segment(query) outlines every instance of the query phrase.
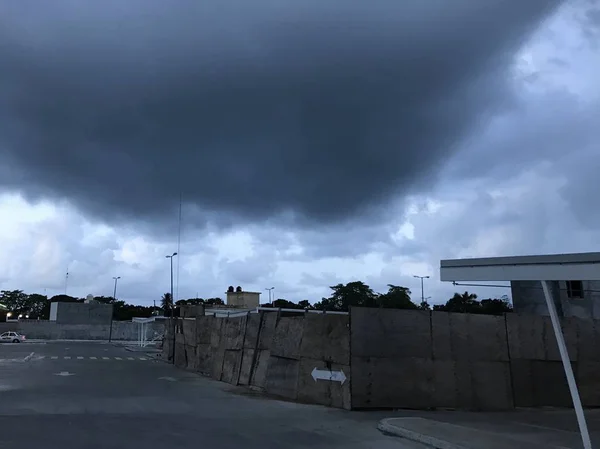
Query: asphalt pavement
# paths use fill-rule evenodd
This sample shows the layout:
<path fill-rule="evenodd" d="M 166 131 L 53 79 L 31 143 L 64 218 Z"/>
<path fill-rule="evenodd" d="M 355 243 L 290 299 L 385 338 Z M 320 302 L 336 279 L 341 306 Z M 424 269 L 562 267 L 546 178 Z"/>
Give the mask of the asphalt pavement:
<path fill-rule="evenodd" d="M 143 447 L 147 449 L 223 448 L 266 449 L 274 448 L 417 449 L 425 446 L 383 434 L 376 429 L 380 414 L 352 412 L 274 400 L 250 393 L 245 389 L 214 381 L 179 369 L 155 358 L 154 354 L 128 350 L 120 345 L 75 342 L 0 344 L 0 448 L 21 449 L 36 447 L 53 448 L 76 447 L 82 449 Z"/>

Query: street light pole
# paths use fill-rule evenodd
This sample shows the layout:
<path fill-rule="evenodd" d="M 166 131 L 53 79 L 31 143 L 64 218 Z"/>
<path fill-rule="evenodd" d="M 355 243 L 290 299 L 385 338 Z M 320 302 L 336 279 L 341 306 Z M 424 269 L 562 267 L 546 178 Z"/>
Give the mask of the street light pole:
<path fill-rule="evenodd" d="M 271 287 L 269 288 L 265 288 L 269 293 L 269 303 L 272 304 L 272 291 L 274 288 L 275 287 Z"/>
<path fill-rule="evenodd" d="M 174 305 L 173 290 L 173 257 L 177 256 L 178 252 L 175 252 L 171 255 L 167 255 L 166 258 L 170 259 L 170 282 L 171 312 L 171 316 L 173 316 Z"/>
<path fill-rule="evenodd" d="M 118 276 L 117 277 L 113 277 L 114 283 L 113 301 L 117 301 L 116 300 L 117 284 L 118 280 L 122 277 Z"/>
<path fill-rule="evenodd" d="M 111 317 L 110 322 L 109 337 L 108 341 L 111 342 L 112 338 L 112 333 L 114 314 L 114 304 L 116 301 L 117 282 L 122 277 L 118 276 L 117 277 L 113 277 L 114 283 L 113 299 L 113 303 L 111 307 Z"/>
<path fill-rule="evenodd" d="M 421 283 L 421 306 L 424 306 L 425 302 L 424 293 L 424 279 L 428 279 L 431 277 L 429 276 L 419 276 L 415 275 L 412 277 L 417 278 L 419 278 Z"/>

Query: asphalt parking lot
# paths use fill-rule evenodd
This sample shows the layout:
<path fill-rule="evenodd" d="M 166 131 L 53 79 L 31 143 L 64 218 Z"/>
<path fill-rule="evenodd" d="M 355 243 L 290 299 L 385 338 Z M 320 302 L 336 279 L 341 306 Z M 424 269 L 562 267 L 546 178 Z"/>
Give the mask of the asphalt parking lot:
<path fill-rule="evenodd" d="M 82 448 L 179 448 L 290 448 L 415 448 L 420 447 L 406 441 L 383 435 L 375 429 L 379 414 L 350 413 L 345 411 L 278 401 L 255 395 L 245 394 L 242 390 L 178 369 L 143 352 L 133 352 L 112 344 L 49 342 L 47 343 L 0 344 L 0 448 L 20 449 L 36 447 L 55 448 L 73 447 Z"/>

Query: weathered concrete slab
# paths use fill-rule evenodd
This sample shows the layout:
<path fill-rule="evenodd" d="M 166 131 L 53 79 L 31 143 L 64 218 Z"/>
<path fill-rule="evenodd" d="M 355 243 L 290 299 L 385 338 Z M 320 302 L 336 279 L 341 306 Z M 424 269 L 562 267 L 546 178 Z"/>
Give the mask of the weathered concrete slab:
<path fill-rule="evenodd" d="M 284 397 L 289 399 L 296 400 L 298 392 L 299 361 L 291 359 L 276 357 L 271 355 L 268 366 L 265 387 L 266 393 L 276 396 Z"/>
<path fill-rule="evenodd" d="M 304 319 L 304 327 L 300 351 L 301 357 L 330 362 L 343 365 L 350 365 L 350 340 L 349 315 L 307 314 Z"/>
<path fill-rule="evenodd" d="M 250 385 L 261 388 L 265 388 L 266 384 L 267 374 L 270 358 L 270 350 L 257 350 L 255 363 L 252 368 L 251 376 L 250 381 Z"/>
<path fill-rule="evenodd" d="M 211 335 L 213 323 L 214 319 L 215 320 L 214 316 L 204 316 L 196 318 L 196 344 L 210 344 L 211 340 Z"/>
<path fill-rule="evenodd" d="M 258 349 L 263 350 L 270 350 L 272 343 L 278 318 L 277 313 L 273 312 L 262 312 L 262 318 L 260 328 Z"/>
<path fill-rule="evenodd" d="M 212 352 L 210 344 L 203 343 L 197 345 L 196 350 L 196 370 L 201 373 L 207 375 L 211 375 L 213 367 L 212 362 L 213 352 Z"/>
<path fill-rule="evenodd" d="M 224 354 L 223 366 L 222 370 L 221 381 L 229 383 L 233 385 L 237 385 L 239 379 L 242 355 L 242 350 L 226 350 Z"/>
<path fill-rule="evenodd" d="M 475 397 L 472 387 L 472 379 L 470 367 L 470 362 L 466 361 L 459 362 L 451 360 L 433 360 L 433 386 L 432 407 L 439 408 L 464 409 L 474 409 Z"/>
<path fill-rule="evenodd" d="M 278 320 L 273 337 L 273 341 L 271 347 L 271 355 L 279 357 L 292 358 L 298 360 L 300 357 L 300 348 L 303 336 L 304 324 L 304 316 L 299 317 L 283 317 Z"/>
<path fill-rule="evenodd" d="M 490 411 L 499 410 L 507 410 L 513 408 L 513 399 L 510 374 L 510 366 L 508 362 L 486 361 L 479 361 L 475 362 L 471 362 L 469 369 L 472 381 L 471 389 L 473 393 L 473 409 Z"/>
<path fill-rule="evenodd" d="M 562 362 L 518 359 L 512 359 L 510 363 L 515 407 L 533 407 L 546 406 L 569 407 L 572 403 L 562 364 Z M 576 364 L 572 363 L 573 369 L 577 376 Z"/>
<path fill-rule="evenodd" d="M 431 357 L 431 335 L 430 312 L 425 311 L 385 309 L 356 307 L 351 309 L 351 346 L 352 356 L 365 357 L 393 357 L 397 358 L 406 357 Z"/>
<path fill-rule="evenodd" d="M 175 346 L 175 351 L 174 355 L 175 357 L 174 362 L 175 366 L 185 369 L 187 367 L 187 363 L 185 353 L 185 346 L 184 344 L 176 343 Z"/>
<path fill-rule="evenodd" d="M 215 350 L 219 348 L 221 344 L 222 328 L 225 322 L 225 318 L 213 318 L 212 322 L 210 339 L 210 343 L 211 347 Z"/>
<path fill-rule="evenodd" d="M 185 358 L 186 362 L 185 363 L 186 369 L 193 371 L 197 371 L 198 359 L 197 360 L 196 350 L 196 346 L 188 345 L 184 345 L 185 353 Z"/>
<path fill-rule="evenodd" d="M 238 382 L 239 385 L 250 385 L 250 380 L 254 363 L 255 363 L 255 357 L 257 353 L 255 349 L 242 349 L 242 356 L 240 372 Z"/>
<path fill-rule="evenodd" d="M 256 349 L 258 346 L 258 341 L 260 329 L 261 321 L 262 314 L 257 313 L 248 315 L 246 322 L 246 332 L 244 340 L 244 349 Z"/>
<path fill-rule="evenodd" d="M 585 361 L 579 360 L 577 363 L 576 378 L 581 400 L 584 407 L 596 407 L 600 406 L 600 362 L 596 361 Z"/>
<path fill-rule="evenodd" d="M 417 409 L 430 408 L 432 403 L 433 385 L 433 367 L 432 360 L 421 358 L 389 358 L 361 357 L 353 356 L 351 365 L 352 391 L 352 408 L 412 408 Z"/>
<path fill-rule="evenodd" d="M 222 338 L 224 339 L 225 349 L 230 350 L 241 350 L 243 346 L 246 324 L 246 316 L 242 317 L 231 317 L 225 318 L 222 331 L 223 333 Z"/>
<path fill-rule="evenodd" d="M 576 321 L 578 338 L 577 345 L 577 352 L 578 360 L 600 362 L 600 336 L 600 323 L 596 320 L 588 320 L 580 319 Z"/>
<path fill-rule="evenodd" d="M 561 360 L 550 318 L 545 316 L 511 314 L 506 314 L 506 322 L 508 334 L 510 358 L 521 359 L 559 361 Z M 571 361 L 577 361 L 580 346 L 578 337 L 581 319 L 575 318 L 562 318 L 561 326 Z"/>
<path fill-rule="evenodd" d="M 488 361 L 509 361 L 505 322 L 503 316 L 496 316 L 438 312 L 432 312 L 433 358 L 437 360 L 465 360 Z"/>
<path fill-rule="evenodd" d="M 350 388 L 351 382 L 349 365 L 343 365 L 332 363 L 326 363 L 322 360 L 302 358 L 300 364 L 298 382 L 298 390 L 297 401 L 351 410 L 351 392 Z M 337 381 L 314 379 L 312 373 L 315 368 L 321 370 L 342 371 L 347 378 L 343 383 Z"/>
<path fill-rule="evenodd" d="M 183 319 L 182 322 L 183 336 L 185 344 L 191 344 L 195 345 L 196 339 L 196 319 Z"/>

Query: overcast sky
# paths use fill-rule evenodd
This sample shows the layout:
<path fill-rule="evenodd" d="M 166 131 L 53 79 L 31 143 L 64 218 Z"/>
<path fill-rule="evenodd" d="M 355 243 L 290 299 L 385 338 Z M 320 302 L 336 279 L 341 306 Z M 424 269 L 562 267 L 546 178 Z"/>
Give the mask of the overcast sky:
<path fill-rule="evenodd" d="M 180 257 L 176 260 L 177 298 L 222 296 L 229 284 L 258 292 L 274 286 L 276 298 L 318 301 L 335 283 L 362 280 L 381 292 L 391 283 L 412 288 L 414 300 L 420 298 L 420 283 L 412 275 L 428 275 L 425 294 L 434 303 L 445 302 L 455 291 L 468 289 L 439 282 L 439 259 L 600 250 L 600 82 L 600 3 L 594 0 L 559 1 L 385 0 L 196 1 L 112 0 L 83 5 L 76 1 L 4 0 L 0 7 L 0 288 L 54 294 L 64 292 L 67 269 L 69 295 L 112 295 L 112 276 L 121 276 L 118 297 L 147 306 L 169 289 L 169 262 L 164 256 L 178 250 L 178 200 L 183 197 Z M 468 288 L 483 297 L 501 296 L 507 289 Z"/>

